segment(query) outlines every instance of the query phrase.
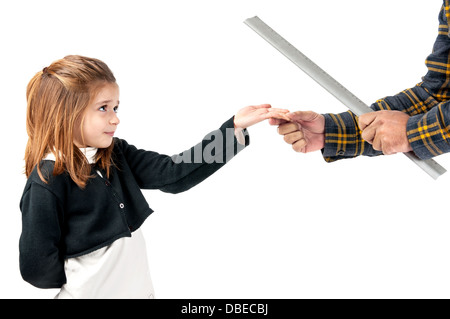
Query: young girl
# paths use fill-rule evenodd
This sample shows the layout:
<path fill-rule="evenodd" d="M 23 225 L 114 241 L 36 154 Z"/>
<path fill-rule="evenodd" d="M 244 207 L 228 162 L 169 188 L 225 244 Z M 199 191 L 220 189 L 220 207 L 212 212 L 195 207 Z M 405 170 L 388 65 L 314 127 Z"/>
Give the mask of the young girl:
<path fill-rule="evenodd" d="M 141 150 L 114 136 L 118 124 L 119 88 L 112 73 L 106 64 L 99 60 L 80 56 L 67 56 L 45 68 L 31 79 L 27 88 L 27 131 L 29 137 L 25 154 L 26 174 L 28 178 L 20 204 L 22 215 L 22 233 L 20 239 L 20 268 L 23 279 L 40 288 L 61 288 L 56 298 L 153 298 L 154 294 L 148 268 L 145 243 L 139 227 L 152 212 L 140 189 L 159 189 L 165 192 L 176 193 L 185 191 L 201 182 L 220 168 L 232 157 L 249 144 L 247 127 L 269 118 L 286 118 L 287 110 L 273 109 L 270 105 L 250 106 L 242 109 L 217 130 L 209 134 L 198 144 L 187 151 L 171 157 L 154 152 Z"/>

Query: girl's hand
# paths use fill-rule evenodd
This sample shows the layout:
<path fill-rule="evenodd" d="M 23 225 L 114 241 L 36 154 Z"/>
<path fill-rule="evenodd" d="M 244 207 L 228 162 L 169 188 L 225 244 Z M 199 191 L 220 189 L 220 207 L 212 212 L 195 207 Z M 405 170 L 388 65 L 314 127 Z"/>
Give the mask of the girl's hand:
<path fill-rule="evenodd" d="M 283 109 L 271 108 L 271 104 L 261 104 L 263 105 L 251 106 L 245 107 L 238 111 L 234 119 L 235 129 L 243 129 L 247 128 L 264 120 L 273 118 L 274 119 L 281 119 L 286 121 L 290 121 L 290 118 L 285 114 L 289 113 L 289 110 Z"/>

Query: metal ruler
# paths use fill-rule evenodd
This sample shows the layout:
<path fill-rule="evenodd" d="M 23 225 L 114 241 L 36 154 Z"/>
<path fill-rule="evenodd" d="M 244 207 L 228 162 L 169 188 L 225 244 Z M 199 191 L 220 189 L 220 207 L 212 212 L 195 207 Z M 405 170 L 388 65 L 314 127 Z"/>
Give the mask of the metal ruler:
<path fill-rule="evenodd" d="M 355 114 L 358 116 L 373 111 L 368 105 L 363 102 L 302 53 L 256 16 L 243 21 L 246 24 L 302 70 L 341 102 Z M 436 179 L 441 175 L 447 170 L 432 159 L 424 160 L 419 159 L 413 152 L 403 153 L 433 178 Z"/>

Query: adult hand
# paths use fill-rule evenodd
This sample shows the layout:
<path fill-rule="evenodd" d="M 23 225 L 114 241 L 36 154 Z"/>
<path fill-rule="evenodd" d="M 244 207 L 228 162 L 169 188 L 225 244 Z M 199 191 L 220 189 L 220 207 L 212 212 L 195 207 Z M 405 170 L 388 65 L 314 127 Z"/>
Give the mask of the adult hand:
<path fill-rule="evenodd" d="M 324 147 L 325 139 L 325 119 L 323 115 L 310 111 L 299 111 L 287 114 L 290 120 L 289 122 L 278 119 L 273 119 L 269 120 L 269 124 L 274 125 L 278 125 L 278 132 L 280 135 L 284 135 L 284 140 L 289 144 L 291 144 L 293 149 L 297 152 L 307 153 L 320 150 Z"/>
<path fill-rule="evenodd" d="M 290 120 L 286 115 L 290 110 L 282 109 L 272 108 L 270 104 L 263 104 L 256 106 L 248 106 L 243 108 L 236 113 L 234 120 L 235 128 L 238 129 L 243 129 L 247 128 L 264 120 L 272 118 L 279 119 Z"/>
<path fill-rule="evenodd" d="M 359 125 L 362 132 L 362 138 L 369 143 L 370 143 L 375 150 L 381 151 L 386 155 L 394 154 L 398 152 L 406 153 L 405 152 L 413 151 L 408 140 L 406 132 L 409 115 L 399 111 L 391 111 L 383 110 L 364 114 L 359 117 Z"/>

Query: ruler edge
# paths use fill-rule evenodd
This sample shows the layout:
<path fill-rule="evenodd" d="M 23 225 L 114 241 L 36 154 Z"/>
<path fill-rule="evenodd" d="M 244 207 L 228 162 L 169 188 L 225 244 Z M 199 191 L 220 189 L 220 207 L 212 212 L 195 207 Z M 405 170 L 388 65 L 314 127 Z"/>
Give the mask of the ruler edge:
<path fill-rule="evenodd" d="M 278 33 L 257 16 L 255 16 L 245 20 L 244 23 L 260 36 L 273 47 L 298 67 L 311 78 L 330 94 L 336 98 L 340 102 L 351 111 L 358 116 L 366 113 L 373 112 L 371 108 L 354 94 L 351 92 L 338 81 L 329 74 L 309 58 Z M 347 105 L 337 98 L 335 94 L 318 80 L 307 71 L 297 63 L 297 61 L 289 56 L 273 43 L 274 41 L 256 29 L 253 22 L 255 22 L 262 25 L 262 27 L 266 28 L 273 32 L 275 36 L 286 43 L 297 54 L 304 60 L 311 65 L 325 77 L 336 85 L 345 93 L 345 97 L 349 97 L 353 98 L 357 101 L 359 105 L 353 108 Z"/>

